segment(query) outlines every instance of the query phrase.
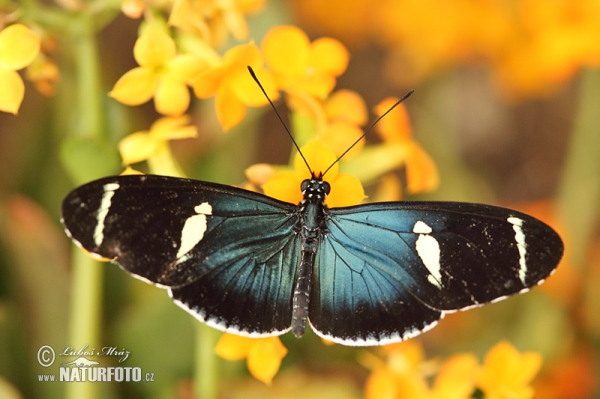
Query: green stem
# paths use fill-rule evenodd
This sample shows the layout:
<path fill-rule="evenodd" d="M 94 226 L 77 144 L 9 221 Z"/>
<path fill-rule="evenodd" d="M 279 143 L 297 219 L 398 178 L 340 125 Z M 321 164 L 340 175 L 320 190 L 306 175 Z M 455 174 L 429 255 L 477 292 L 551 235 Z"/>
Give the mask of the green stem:
<path fill-rule="evenodd" d="M 75 43 L 75 59 L 77 74 L 76 90 L 79 112 L 78 126 L 76 126 L 74 134 L 90 138 L 102 138 L 104 133 L 103 103 L 103 99 L 106 95 L 102 92 L 100 81 L 100 62 L 94 28 L 93 20 L 93 16 L 85 14 L 78 22 L 80 29 L 72 34 L 76 36 Z"/>
<path fill-rule="evenodd" d="M 101 324 L 103 266 L 95 261 L 87 254 L 78 248 L 74 248 L 72 253 L 73 267 L 71 286 L 70 324 L 68 345 L 77 351 L 86 345 L 88 351 L 99 348 Z M 83 382 L 67 384 L 66 399 L 87 398 L 93 399 L 98 397 L 97 383 Z"/>
<path fill-rule="evenodd" d="M 219 338 L 220 334 L 218 331 L 202 323 L 196 323 L 195 367 L 194 384 L 196 397 L 204 399 L 214 399 L 217 397 L 219 376 L 218 365 L 218 359 L 215 354 L 214 349 Z"/>
<path fill-rule="evenodd" d="M 600 146 L 600 121 L 597 109 L 600 99 L 600 73 L 596 71 L 585 71 L 582 76 L 580 86 L 579 108 L 576 117 L 569 150 L 567 156 L 558 196 L 558 210 L 560 218 L 566 231 L 572 262 L 579 267 L 583 267 L 594 231 L 597 226 L 600 198 L 600 158 L 597 153 Z"/>
<path fill-rule="evenodd" d="M 72 104 L 76 105 L 75 114 L 78 118 L 71 127 L 68 135 L 97 139 L 101 139 L 103 134 L 103 93 L 100 86 L 100 68 L 98 52 L 94 28 L 94 20 L 92 15 L 81 14 L 71 33 L 76 74 L 75 89 L 76 97 Z M 70 334 L 68 344 L 77 350 L 83 346 L 88 345 L 88 349 L 99 348 L 101 319 L 103 278 L 102 267 L 85 253 L 78 248 L 73 251 L 73 266 L 71 288 Z M 99 384 L 86 382 L 69 384 L 66 394 L 67 399 L 87 398 L 92 399 L 99 397 Z"/>

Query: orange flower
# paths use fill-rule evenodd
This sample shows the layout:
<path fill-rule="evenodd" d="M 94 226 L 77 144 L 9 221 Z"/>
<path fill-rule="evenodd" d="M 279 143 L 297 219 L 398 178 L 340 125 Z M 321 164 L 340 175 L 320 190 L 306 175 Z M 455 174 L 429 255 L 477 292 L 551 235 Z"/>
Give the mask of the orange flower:
<path fill-rule="evenodd" d="M 341 75 L 346 69 L 349 57 L 347 49 L 338 41 L 330 38 L 317 39 L 312 44 L 305 33 L 295 26 L 280 26 L 270 30 L 264 38 L 261 46 L 267 63 L 275 75 L 278 86 L 286 91 L 307 93 L 319 99 L 324 99 L 332 90 L 335 86 L 337 76 Z"/>
<path fill-rule="evenodd" d="M 439 176 L 437 168 L 434 162 L 421 146 L 416 141 L 412 139 L 412 132 L 407 111 L 403 104 L 400 104 L 391 112 L 381 119 L 375 129 L 385 142 L 384 145 L 390 153 L 394 153 L 397 155 L 391 157 L 400 163 L 396 166 L 404 165 L 406 169 L 407 181 L 407 188 L 410 193 L 414 193 L 432 191 L 438 187 L 439 183 Z M 376 108 L 376 115 L 382 115 L 399 99 L 395 98 L 388 98 L 379 103 Z"/>
<path fill-rule="evenodd" d="M 584 346 L 572 348 L 569 352 L 567 356 L 562 356 L 554 360 L 540 377 L 536 379 L 535 387 L 536 397 L 547 399 L 586 399 L 593 398 L 599 386 L 600 382 L 598 378 L 600 374 L 600 369 L 597 361 L 594 357 L 594 348 L 589 344 Z"/>
<path fill-rule="evenodd" d="M 255 378 L 269 385 L 279 369 L 282 360 L 287 354 L 287 350 L 280 341 L 279 337 L 257 338 L 249 338 L 227 333 L 223 333 L 215 348 L 215 352 L 221 357 L 227 360 L 233 361 L 247 359 L 247 365 L 250 372 Z"/>
<path fill-rule="evenodd" d="M 56 64 L 42 53 L 41 52 L 38 56 L 26 70 L 26 75 L 27 79 L 34 83 L 39 92 L 46 96 L 52 96 L 55 92 L 55 86 L 60 77 L 60 72 Z"/>
<path fill-rule="evenodd" d="M 140 66 L 129 71 L 118 80 L 110 94 L 115 99 L 127 105 L 140 105 L 154 97 L 155 107 L 158 113 L 170 116 L 180 116 L 189 108 L 190 97 L 187 85 L 194 77 L 214 63 L 217 56 L 213 53 L 208 53 L 203 57 L 193 54 L 178 54 L 174 40 L 160 27 L 151 25 L 145 29 L 136 42 L 134 49 L 134 57 Z"/>
<path fill-rule="evenodd" d="M 295 155 L 294 162 L 294 170 L 287 170 L 276 173 L 262 186 L 265 194 L 278 199 L 297 204 L 302 200 L 302 194 L 300 188 L 302 181 L 311 177 L 310 172 L 299 154 Z M 323 178 L 331 185 L 331 192 L 326 198 L 326 204 L 331 207 L 338 207 L 355 205 L 361 202 L 365 197 L 364 190 L 361 183 L 355 176 L 338 173 L 339 166 L 335 163 Z M 322 142 L 318 140 L 314 140 L 303 146 L 301 150 L 309 165 L 316 173 L 323 172 L 333 164 L 336 159 L 334 152 Z"/>
<path fill-rule="evenodd" d="M 20 76 L 16 71 L 21 69 L 32 63 L 38 54 L 40 49 L 40 38 L 35 33 L 25 26 L 20 24 L 14 24 L 6 28 L 0 32 L 0 82 L 2 82 L 2 88 L 0 91 L 0 111 L 9 112 L 16 115 L 18 111 L 24 96 L 24 84 Z"/>
<path fill-rule="evenodd" d="M 200 98 L 208 98 L 216 95 L 216 104 L 217 116 L 224 129 L 230 129 L 242 121 L 246 113 L 246 106 L 262 106 L 269 103 L 248 72 L 247 66 L 251 66 L 271 100 L 276 100 L 278 95 L 274 80 L 271 75 L 263 66 L 262 56 L 254 43 L 250 43 L 234 47 L 225 54 L 221 63 L 208 69 L 199 75 L 192 83 L 196 96 Z"/>
<path fill-rule="evenodd" d="M 488 352 L 485 358 L 481 373 L 478 379 L 478 386 L 485 394 L 486 399 L 526 399 L 533 398 L 534 392 L 530 384 L 542 365 L 542 357 L 538 353 L 532 352 L 519 353 L 511 344 L 505 341 L 501 341 Z"/>
<path fill-rule="evenodd" d="M 375 129 L 384 140 L 383 144 L 369 146 L 353 159 L 347 161 L 344 165 L 344 170 L 357 176 L 362 181 L 369 181 L 377 178 L 403 166 L 406 168 L 407 188 L 410 193 L 414 193 L 434 190 L 439 185 L 439 175 L 434 162 L 424 150 L 412 137 L 412 132 L 404 104 L 400 104 L 378 122 Z M 397 98 L 388 98 L 376 106 L 376 114 L 381 115 L 397 102 Z M 390 185 L 388 180 L 388 188 L 399 184 Z"/>

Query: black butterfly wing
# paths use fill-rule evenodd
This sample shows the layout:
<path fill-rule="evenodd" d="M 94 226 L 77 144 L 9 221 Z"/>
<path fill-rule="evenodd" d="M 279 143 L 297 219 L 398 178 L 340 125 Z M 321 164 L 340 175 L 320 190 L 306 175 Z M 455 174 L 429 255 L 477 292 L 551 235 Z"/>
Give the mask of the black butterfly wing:
<path fill-rule="evenodd" d="M 431 202 L 403 202 L 370 204 L 329 210 L 326 217 L 326 231 L 321 240 L 316 261 L 309 315 L 310 322 L 317 334 L 331 340 L 349 345 L 375 345 L 399 341 L 413 336 L 434 326 L 445 313 L 476 306 L 522 292 L 541 282 L 553 272 L 562 256 L 563 246 L 561 239 L 551 228 L 534 218 L 508 209 L 478 204 Z"/>
<path fill-rule="evenodd" d="M 112 260 L 127 271 L 144 280 L 168 289 L 175 302 L 199 319 L 216 328 L 251 336 L 279 335 L 290 329 L 293 285 L 299 254 L 299 236 L 296 232 L 298 217 L 296 206 L 248 191 L 218 184 L 152 175 L 132 175 L 106 178 L 89 183 L 74 190 L 64 200 L 62 210 L 64 226 L 73 240 L 90 253 Z"/>

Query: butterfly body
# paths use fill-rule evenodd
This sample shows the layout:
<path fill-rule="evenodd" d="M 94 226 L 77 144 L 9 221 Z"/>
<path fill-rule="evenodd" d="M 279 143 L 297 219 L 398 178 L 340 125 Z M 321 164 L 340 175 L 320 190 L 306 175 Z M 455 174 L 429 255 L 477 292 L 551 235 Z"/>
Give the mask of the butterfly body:
<path fill-rule="evenodd" d="M 62 203 L 63 223 L 70 237 L 90 253 L 112 260 L 134 276 L 167 289 L 174 302 L 200 320 L 218 329 L 251 337 L 279 335 L 291 330 L 297 337 L 303 334 L 308 320 L 318 335 L 336 342 L 349 345 L 379 345 L 409 338 L 433 327 L 446 313 L 477 306 L 523 292 L 540 283 L 553 272 L 563 253 L 561 238 L 548 226 L 536 219 L 516 211 L 487 205 L 450 202 L 398 202 L 376 203 L 340 208 L 328 208 L 323 201 L 331 188 L 319 175 L 302 183 L 303 201 L 298 205 L 280 201 L 260 194 L 220 184 L 152 175 L 110 177 L 91 182 L 72 191 Z"/>

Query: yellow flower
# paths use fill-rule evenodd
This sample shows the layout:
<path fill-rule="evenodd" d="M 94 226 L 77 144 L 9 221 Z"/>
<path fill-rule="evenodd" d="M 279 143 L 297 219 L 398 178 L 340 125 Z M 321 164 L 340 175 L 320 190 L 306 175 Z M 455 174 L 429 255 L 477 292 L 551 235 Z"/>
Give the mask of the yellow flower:
<path fill-rule="evenodd" d="M 221 63 L 206 70 L 194 79 L 193 86 L 196 96 L 203 99 L 211 97 L 216 95 L 216 106 L 217 116 L 224 129 L 230 129 L 242 121 L 246 113 L 246 106 L 262 106 L 269 103 L 249 73 L 247 67 L 251 66 L 272 101 L 278 98 L 277 88 L 271 75 L 264 67 L 260 52 L 254 43 L 251 43 L 234 47 L 225 54 Z"/>
<path fill-rule="evenodd" d="M 2 89 L 0 89 L 0 111 L 9 112 L 16 115 L 22 102 L 24 95 L 24 84 L 20 76 L 16 71 L 21 69 L 32 63 L 35 58 L 38 54 L 40 49 L 40 38 L 35 33 L 25 26 L 20 24 L 14 24 L 6 28 L 0 32 L 0 82 L 2 82 Z"/>
<path fill-rule="evenodd" d="M 119 150 L 124 164 L 129 165 L 144 161 L 148 161 L 152 173 L 177 176 L 182 176 L 183 174 L 173 159 L 168 142 L 170 140 L 189 138 L 195 137 L 197 133 L 197 129 L 194 125 L 189 125 L 190 120 L 189 116 L 183 116 L 179 117 L 164 117 L 153 123 L 149 131 L 141 131 L 133 133 L 123 138 L 119 143 Z"/>
<path fill-rule="evenodd" d="M 206 54 L 205 58 L 194 54 L 183 54 L 177 55 L 176 43 L 166 32 L 157 26 L 150 25 L 146 28 L 135 43 L 134 50 L 134 57 L 140 66 L 129 71 L 118 80 L 110 94 L 115 99 L 127 105 L 140 105 L 154 97 L 155 108 L 159 113 L 170 116 L 180 116 L 189 108 L 190 96 L 187 84 L 204 69 L 208 68 L 214 60 L 214 54 Z"/>
<path fill-rule="evenodd" d="M 264 53 L 266 62 L 275 75 L 278 86 L 284 90 L 293 92 L 297 91 L 309 94 L 319 99 L 324 99 L 332 90 L 335 86 L 337 77 L 345 71 L 348 63 L 349 55 L 345 47 L 337 40 L 330 38 L 320 38 L 311 43 L 305 33 L 295 26 L 280 26 L 270 30 L 264 38 L 261 46 Z"/>
<path fill-rule="evenodd" d="M 296 204 L 302 200 L 302 194 L 300 188 L 302 181 L 311 177 L 310 172 L 299 153 L 295 155 L 294 162 L 294 169 L 282 171 L 275 174 L 263 185 L 265 195 Z M 338 207 L 355 205 L 361 202 L 365 197 L 364 190 L 359 180 L 354 175 L 338 173 L 339 167 L 336 163 L 326 174 L 323 179 L 331 185 L 331 192 L 326 198 L 326 204 L 331 207 Z M 336 159 L 334 152 L 320 140 L 313 140 L 302 147 L 301 151 L 310 166 L 317 175 L 331 166 Z"/>
<path fill-rule="evenodd" d="M 475 383 L 480 367 L 477 359 L 474 355 L 468 354 L 457 354 L 447 359 L 442 365 L 434 381 L 432 389 L 432 399 L 470 399 L 475 389 Z"/>
<path fill-rule="evenodd" d="M 240 40 L 245 40 L 248 36 L 248 28 L 245 18 L 245 14 L 253 13 L 259 11 L 264 5 L 267 0 L 234 0 L 225 2 L 216 0 L 201 1 L 187 0 L 176 0 L 169 18 L 169 24 L 177 27 L 183 30 L 198 34 L 207 42 L 213 45 L 218 46 L 226 41 L 228 32 L 232 34 L 235 39 Z"/>
<path fill-rule="evenodd" d="M 371 365 L 366 365 L 372 369 L 372 371 L 365 384 L 365 397 L 368 399 L 395 399 L 400 398 L 423 399 L 429 399 L 429 390 L 426 381 L 421 371 L 421 369 L 424 359 L 424 354 L 421 346 L 416 340 L 411 340 L 400 343 L 388 345 L 379 348 L 379 352 L 383 354 L 385 358 L 384 362 L 378 358 L 367 359 Z"/>
<path fill-rule="evenodd" d="M 509 342 L 502 341 L 489 350 L 485 358 L 481 373 L 478 379 L 478 386 L 485 394 L 486 399 L 528 399 L 533 398 L 534 392 L 530 384 L 542 365 L 542 357 L 538 353 L 532 352 L 519 353 Z"/>
<path fill-rule="evenodd" d="M 329 146 L 337 156 L 340 156 L 354 144 L 363 134 L 361 126 L 365 124 L 368 116 L 365 102 L 358 93 L 348 90 L 338 90 L 322 101 L 302 92 L 287 93 L 287 104 L 296 114 L 297 121 L 301 118 L 308 118 L 311 122 L 304 128 L 304 132 L 298 131 L 299 125 L 295 126 L 295 136 L 301 143 L 316 137 Z M 364 140 L 360 140 L 343 158 L 344 161 L 353 158 L 364 146 Z"/>
<path fill-rule="evenodd" d="M 283 345 L 278 337 L 258 338 L 249 338 L 231 334 L 225 333 L 221 337 L 215 348 L 215 352 L 221 357 L 231 361 L 247 359 L 247 365 L 250 372 L 255 378 L 269 385 L 279 369 L 282 360 L 286 355 L 288 351 Z"/>

